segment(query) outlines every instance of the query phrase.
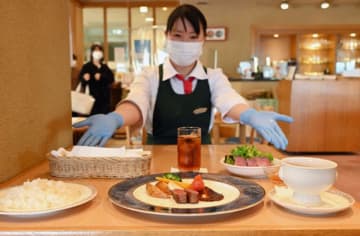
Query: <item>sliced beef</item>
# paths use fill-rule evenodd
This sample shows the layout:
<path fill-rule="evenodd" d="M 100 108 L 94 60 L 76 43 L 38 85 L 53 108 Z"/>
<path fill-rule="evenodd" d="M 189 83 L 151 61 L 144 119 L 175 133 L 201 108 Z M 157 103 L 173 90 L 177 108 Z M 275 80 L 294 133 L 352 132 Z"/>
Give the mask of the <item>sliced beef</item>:
<path fill-rule="evenodd" d="M 255 158 L 248 158 L 247 160 L 246 158 L 247 166 L 257 166 L 257 163 Z"/>
<path fill-rule="evenodd" d="M 185 189 L 185 190 L 187 194 L 187 202 L 190 203 L 198 203 L 199 201 L 199 192 L 196 191 L 191 189 Z"/>
<path fill-rule="evenodd" d="M 270 160 L 268 158 L 264 157 L 259 157 L 255 158 L 256 160 L 257 166 L 270 166 L 271 164 Z"/>
<path fill-rule="evenodd" d="M 175 189 L 171 191 L 172 193 L 172 195 L 174 199 L 177 203 L 187 203 L 187 194 L 185 190 L 179 189 Z"/>
<path fill-rule="evenodd" d="M 247 162 L 246 162 L 245 158 L 244 158 L 240 156 L 239 157 L 235 157 L 235 165 L 240 166 L 247 166 Z"/>

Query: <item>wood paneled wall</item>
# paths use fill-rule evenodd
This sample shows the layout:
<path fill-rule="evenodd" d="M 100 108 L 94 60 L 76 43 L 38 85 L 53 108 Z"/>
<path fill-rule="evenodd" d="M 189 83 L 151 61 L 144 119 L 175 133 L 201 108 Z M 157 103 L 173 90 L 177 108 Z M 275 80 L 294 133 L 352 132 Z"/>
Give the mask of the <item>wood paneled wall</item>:
<path fill-rule="evenodd" d="M 289 141 L 287 151 L 294 152 L 360 152 L 360 97 L 359 93 L 360 89 L 360 79 L 341 79 L 339 80 L 306 80 L 280 81 L 277 89 L 277 93 L 279 101 L 279 112 L 294 117 L 294 122 L 290 125 L 279 122 Z"/>

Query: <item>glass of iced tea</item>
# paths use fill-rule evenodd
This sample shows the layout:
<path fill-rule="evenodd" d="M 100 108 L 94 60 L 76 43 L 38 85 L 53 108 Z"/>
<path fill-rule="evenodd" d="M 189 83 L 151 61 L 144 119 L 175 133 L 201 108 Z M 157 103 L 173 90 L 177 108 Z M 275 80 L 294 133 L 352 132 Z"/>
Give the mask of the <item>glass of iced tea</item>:
<path fill-rule="evenodd" d="M 199 171 L 201 164 L 201 128 L 197 127 L 179 127 L 178 130 L 177 142 L 178 156 L 178 167 L 180 171 Z"/>

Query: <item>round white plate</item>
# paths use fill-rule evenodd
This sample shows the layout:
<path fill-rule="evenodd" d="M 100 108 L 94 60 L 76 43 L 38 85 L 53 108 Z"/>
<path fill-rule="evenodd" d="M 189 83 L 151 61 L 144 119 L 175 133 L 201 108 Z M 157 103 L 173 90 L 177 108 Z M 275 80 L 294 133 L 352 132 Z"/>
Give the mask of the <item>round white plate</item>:
<path fill-rule="evenodd" d="M 45 214 L 49 214 L 54 213 L 71 208 L 84 204 L 90 201 L 95 198 L 97 194 L 97 190 L 94 186 L 75 183 L 65 183 L 65 184 L 77 189 L 81 191 L 81 195 L 72 201 L 60 206 L 54 206 L 50 208 L 42 209 L 31 210 L 27 209 L 26 210 L 16 209 L 5 209 L 0 206 L 0 215 L 15 216 L 20 217 L 37 216 L 41 216 Z M 13 187 L 9 187 L 11 188 L 7 188 L 0 191 L 0 197 L 12 188 L 15 188 Z"/>
<path fill-rule="evenodd" d="M 254 166 L 240 166 L 228 164 L 224 162 L 225 158 L 222 158 L 220 162 L 230 173 L 240 176 L 244 177 L 253 178 L 262 178 L 266 177 L 266 176 L 263 169 L 267 167 L 258 166 L 252 167 Z M 274 158 L 272 167 L 273 166 L 277 166 L 281 164 L 281 160 L 279 159 Z"/>
<path fill-rule="evenodd" d="M 119 183 L 112 186 L 108 193 L 110 201 L 121 208 L 154 216 L 188 217 L 215 216 L 223 215 L 240 211 L 253 207 L 262 202 L 265 195 L 265 191 L 261 186 L 254 182 L 231 176 L 203 173 L 201 175 L 206 185 L 207 185 L 215 191 L 224 194 L 224 199 L 220 201 L 208 202 L 201 202 L 194 204 L 178 204 L 172 199 L 158 199 L 148 196 L 145 189 L 145 184 L 154 182 L 156 177 L 164 174 L 158 174 L 143 176 L 127 180 Z M 194 172 L 180 172 L 181 177 L 185 180 L 194 178 L 198 173 Z"/>
<path fill-rule="evenodd" d="M 322 204 L 315 206 L 308 206 L 295 202 L 292 198 L 293 191 L 286 187 L 277 187 L 269 192 L 270 199 L 278 205 L 285 208 L 297 213 L 312 215 L 325 215 L 335 213 L 346 209 L 352 206 L 355 201 L 353 197 L 345 193 L 338 190 L 333 189 L 325 192 L 321 194 Z"/>

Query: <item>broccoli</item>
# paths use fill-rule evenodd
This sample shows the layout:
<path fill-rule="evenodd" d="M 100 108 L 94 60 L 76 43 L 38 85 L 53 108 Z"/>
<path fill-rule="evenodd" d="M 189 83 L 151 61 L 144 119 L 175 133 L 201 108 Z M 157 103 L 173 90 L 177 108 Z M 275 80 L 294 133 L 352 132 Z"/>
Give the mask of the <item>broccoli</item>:
<path fill-rule="evenodd" d="M 182 181 L 181 177 L 177 174 L 173 173 L 165 173 L 164 175 L 163 173 L 163 178 L 170 179 L 168 180 L 173 180 L 181 182 Z"/>

